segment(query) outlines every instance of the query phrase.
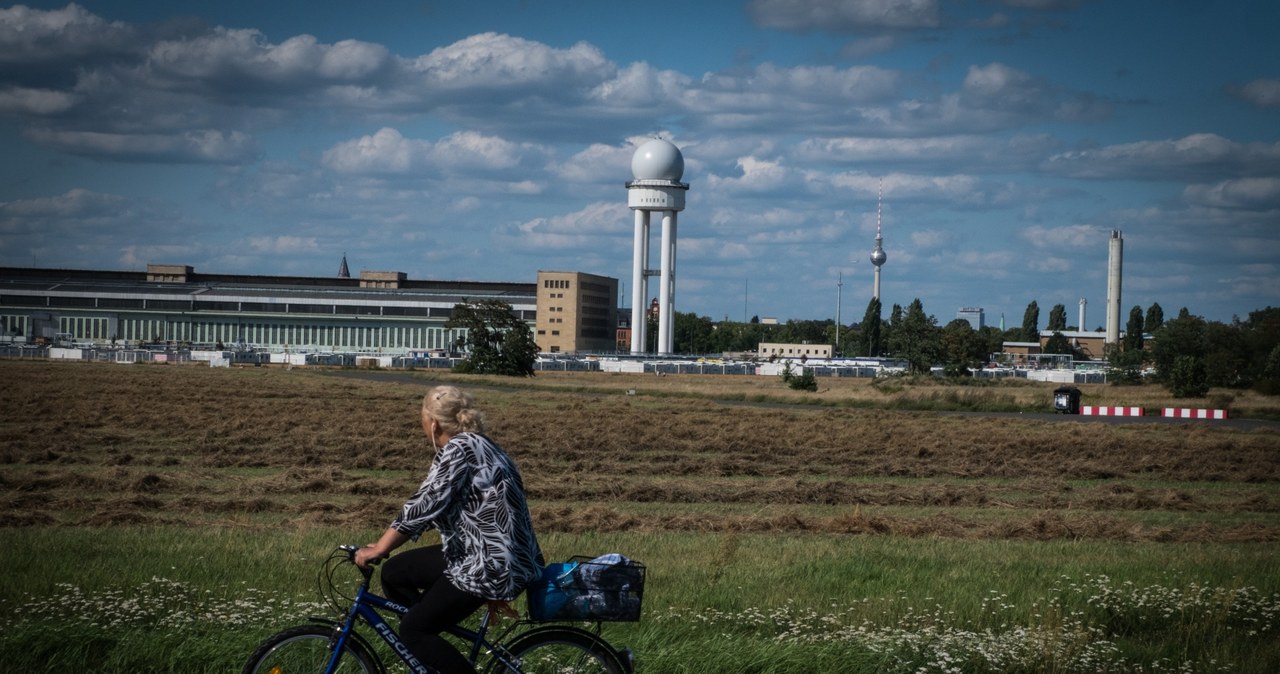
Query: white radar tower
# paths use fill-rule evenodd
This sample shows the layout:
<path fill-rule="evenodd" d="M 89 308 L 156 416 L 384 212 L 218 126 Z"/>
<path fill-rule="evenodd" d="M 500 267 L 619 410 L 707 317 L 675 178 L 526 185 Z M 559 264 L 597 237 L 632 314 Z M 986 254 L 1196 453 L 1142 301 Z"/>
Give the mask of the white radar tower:
<path fill-rule="evenodd" d="M 627 182 L 628 204 L 635 214 L 632 284 L 631 354 L 636 355 L 645 353 L 648 303 L 648 277 L 659 276 L 657 353 L 668 355 L 673 351 L 676 247 L 677 233 L 677 213 L 684 209 L 688 184 L 680 182 L 684 169 L 684 160 L 679 148 L 667 141 L 655 138 L 638 148 L 632 159 L 633 180 Z M 648 269 L 651 214 L 662 213 L 660 270 Z"/>

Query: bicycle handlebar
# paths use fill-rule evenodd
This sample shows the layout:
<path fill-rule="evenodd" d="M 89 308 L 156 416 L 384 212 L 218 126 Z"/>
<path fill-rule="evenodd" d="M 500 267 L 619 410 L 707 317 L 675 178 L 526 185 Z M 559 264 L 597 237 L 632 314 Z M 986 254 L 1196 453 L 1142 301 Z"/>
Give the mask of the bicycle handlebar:
<path fill-rule="evenodd" d="M 382 560 L 382 558 L 373 559 L 369 561 L 367 566 L 362 567 L 354 562 L 356 553 L 362 546 L 354 545 L 339 545 L 338 548 L 346 553 L 347 560 L 355 566 L 361 573 L 366 581 L 371 580 L 373 572 L 373 567 L 377 566 Z"/>

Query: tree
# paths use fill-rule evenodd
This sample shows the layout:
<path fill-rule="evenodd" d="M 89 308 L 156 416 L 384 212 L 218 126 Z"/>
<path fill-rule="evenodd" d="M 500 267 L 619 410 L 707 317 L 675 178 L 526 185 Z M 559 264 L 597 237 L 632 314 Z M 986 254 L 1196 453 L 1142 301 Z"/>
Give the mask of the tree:
<path fill-rule="evenodd" d="M 1052 331 L 1065 331 L 1067 328 L 1066 309 L 1063 304 L 1056 304 L 1050 311 L 1048 322 L 1046 329 Z"/>
<path fill-rule="evenodd" d="M 1021 334 L 1022 341 L 1029 342 L 1038 342 L 1039 338 L 1039 309 L 1036 301 L 1032 300 L 1025 310 L 1022 323 Z"/>
<path fill-rule="evenodd" d="M 1065 354 L 1075 356 L 1076 350 L 1062 332 L 1055 330 L 1047 341 L 1042 351 L 1047 354 Z"/>
<path fill-rule="evenodd" d="M 1147 310 L 1145 317 L 1144 326 L 1145 330 L 1149 333 L 1153 333 L 1163 325 L 1164 319 L 1162 307 L 1157 303 L 1153 303 Z"/>
<path fill-rule="evenodd" d="M 1237 321 L 1230 325 L 1212 320 L 1205 325 L 1206 352 L 1204 362 L 1210 386 L 1244 388 L 1251 386 L 1260 369 L 1251 366 L 1252 356 L 1243 324 Z"/>
<path fill-rule="evenodd" d="M 1258 373 L 1255 379 L 1255 387 L 1261 392 L 1271 394 L 1280 394 L 1280 370 L 1271 369 L 1271 365 L 1280 349 L 1280 308 L 1269 307 L 1250 312 L 1246 320 L 1240 323 L 1247 351 L 1250 355 L 1249 371 Z"/>
<path fill-rule="evenodd" d="M 1123 342 L 1125 351 L 1141 352 L 1144 346 L 1143 334 L 1144 330 L 1142 309 L 1135 305 L 1131 310 L 1127 324 Z"/>
<path fill-rule="evenodd" d="M 940 336 L 940 353 L 947 376 L 970 376 L 973 368 L 986 358 L 986 342 L 982 335 L 974 330 L 969 322 L 963 319 L 955 319 L 942 328 Z"/>
<path fill-rule="evenodd" d="M 692 313 L 675 312 L 673 335 L 674 342 L 682 353 L 701 354 L 712 353 L 716 351 L 712 337 L 715 327 L 709 317 L 702 317 Z"/>
<path fill-rule="evenodd" d="M 513 312 L 512 306 L 499 300 L 477 300 L 456 304 L 445 327 L 451 329 L 463 328 L 467 332 L 456 340 L 455 346 L 467 352 L 467 357 L 455 368 L 460 372 L 479 374 L 495 374 L 513 376 L 534 376 L 533 366 L 539 349 L 527 323 Z"/>
<path fill-rule="evenodd" d="M 917 373 L 928 373 L 938 356 L 940 344 L 936 319 L 925 314 L 921 301 L 917 298 L 912 301 L 900 322 L 900 326 L 894 327 L 891 334 L 890 348 L 893 355 L 908 361 L 911 371 Z"/>
<path fill-rule="evenodd" d="M 1164 323 L 1158 332 L 1153 337 L 1151 357 L 1156 367 L 1158 376 L 1163 380 L 1168 376 L 1176 359 L 1185 356 L 1200 360 L 1204 358 L 1208 350 L 1207 327 L 1206 322 L 1201 318 L 1193 316 L 1184 308 L 1179 313 L 1178 318 Z"/>
<path fill-rule="evenodd" d="M 1276 345 L 1268 355 L 1260 374 L 1254 386 L 1256 390 L 1266 395 L 1280 395 L 1280 345 Z"/>
<path fill-rule="evenodd" d="M 1168 388 L 1175 397 L 1204 397 L 1209 389 L 1207 370 L 1202 359 L 1189 356 L 1178 356 L 1174 361 L 1167 378 Z"/>
<path fill-rule="evenodd" d="M 859 355 L 865 354 L 869 357 L 878 357 L 882 351 L 881 336 L 881 303 L 879 299 L 873 297 L 869 302 L 861 324 L 861 338 L 859 344 Z"/>

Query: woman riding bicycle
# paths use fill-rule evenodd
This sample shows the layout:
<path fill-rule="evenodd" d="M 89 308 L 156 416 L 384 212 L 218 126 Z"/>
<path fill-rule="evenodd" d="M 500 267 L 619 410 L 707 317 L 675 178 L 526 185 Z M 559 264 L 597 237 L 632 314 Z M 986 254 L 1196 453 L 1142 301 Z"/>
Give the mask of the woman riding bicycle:
<path fill-rule="evenodd" d="M 439 634 L 446 628 L 459 622 L 489 601 L 511 601 L 531 582 L 541 577 L 542 558 L 527 505 L 522 480 L 513 460 L 485 434 L 483 413 L 474 407 L 473 396 L 453 386 L 438 386 L 427 392 L 422 405 L 422 426 L 436 453 L 428 475 L 379 540 L 356 551 L 355 561 L 363 568 L 433 527 L 440 532 L 441 545 L 409 549 L 389 559 L 382 568 L 381 583 L 388 598 L 410 608 L 400 625 L 400 635 L 415 657 L 445 674 L 475 672 L 464 656 Z"/>

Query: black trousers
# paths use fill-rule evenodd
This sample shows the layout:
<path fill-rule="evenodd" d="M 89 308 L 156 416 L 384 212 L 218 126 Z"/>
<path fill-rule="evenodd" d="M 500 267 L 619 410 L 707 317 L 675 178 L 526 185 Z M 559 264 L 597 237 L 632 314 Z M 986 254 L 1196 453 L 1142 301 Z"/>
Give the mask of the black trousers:
<path fill-rule="evenodd" d="M 460 651 L 439 634 L 447 628 L 460 622 L 486 603 L 485 599 L 459 590 L 444 575 L 445 565 L 442 547 L 438 545 L 411 549 L 390 557 L 383 565 L 381 575 L 383 589 L 388 598 L 411 608 L 401 621 L 399 633 L 409 650 L 420 662 L 445 674 L 474 674 L 474 669 Z"/>

